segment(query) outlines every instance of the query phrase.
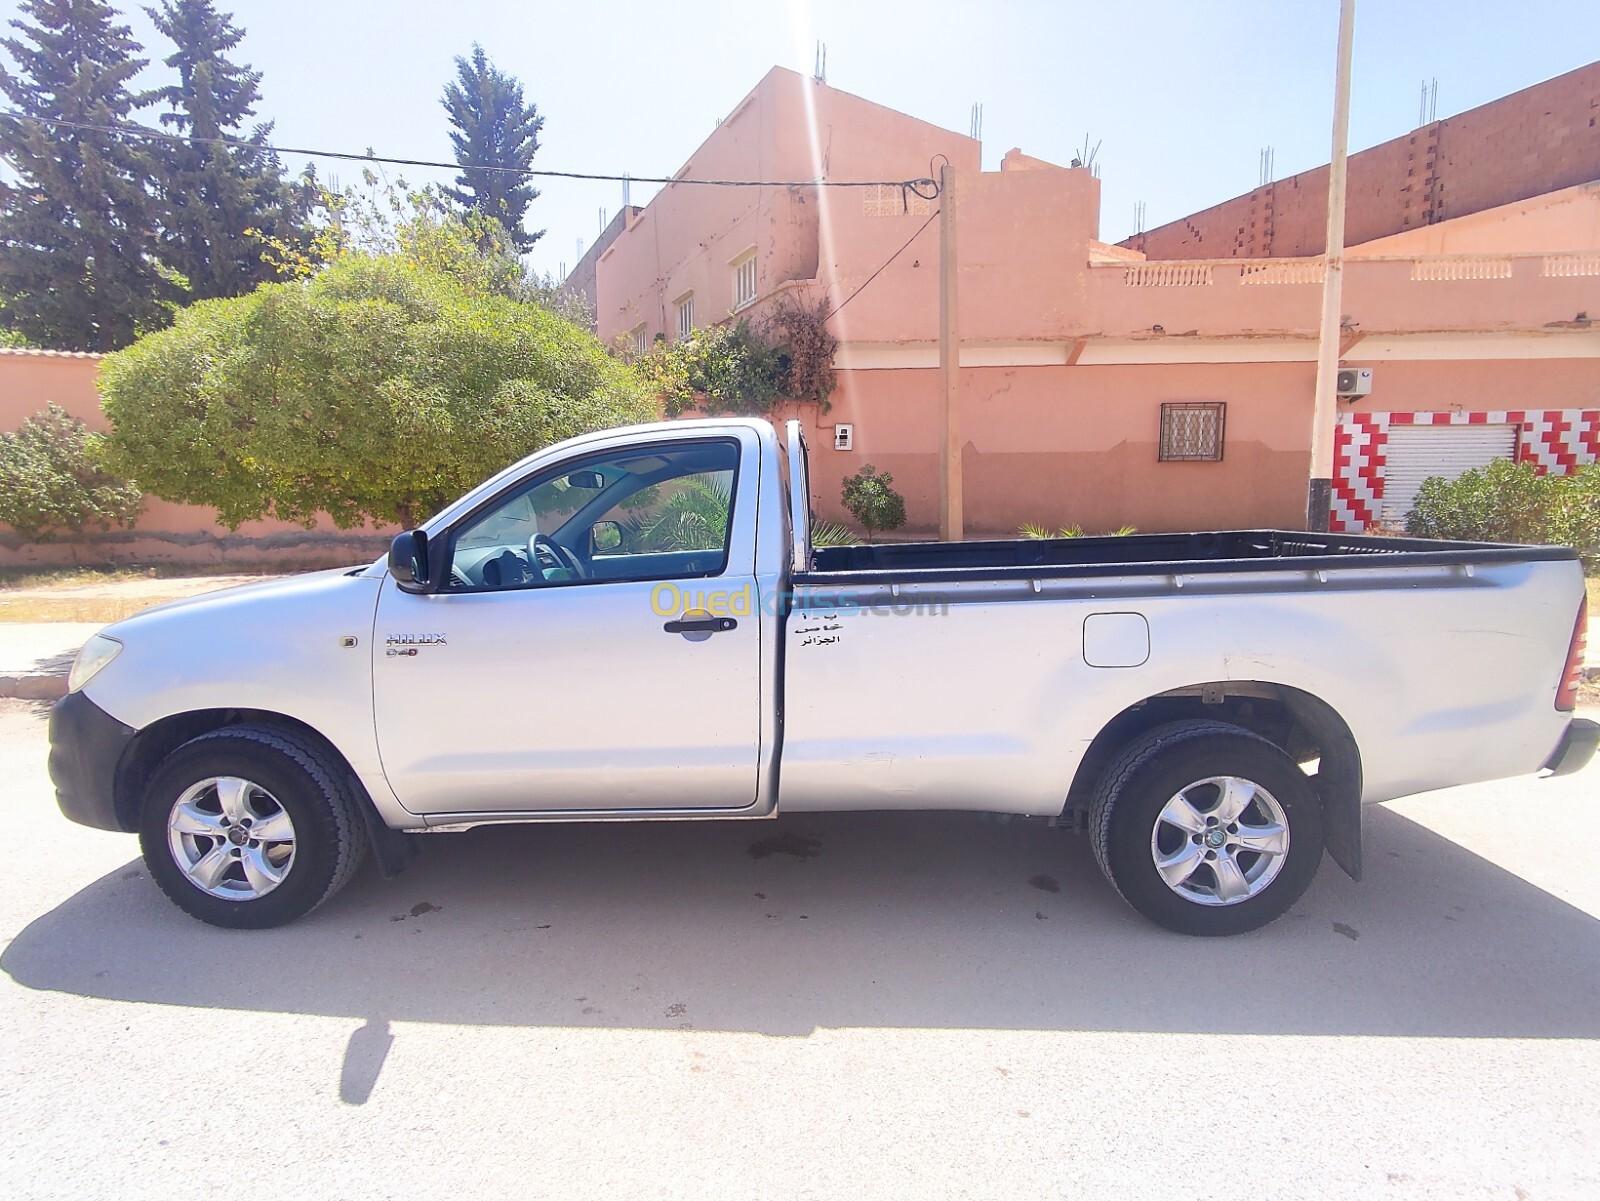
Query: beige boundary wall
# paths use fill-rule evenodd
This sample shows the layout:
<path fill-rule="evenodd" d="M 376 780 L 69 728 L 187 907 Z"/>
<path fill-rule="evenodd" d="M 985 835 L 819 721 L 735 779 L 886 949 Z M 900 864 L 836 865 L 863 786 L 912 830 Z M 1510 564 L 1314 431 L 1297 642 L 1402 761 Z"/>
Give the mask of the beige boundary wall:
<path fill-rule="evenodd" d="M 324 518 L 312 529 L 277 521 L 248 522 L 233 532 L 217 524 L 212 509 L 147 498 L 143 513 L 134 528 L 92 533 L 76 539 L 29 542 L 0 524 L 0 567 L 126 564 L 171 564 L 292 569 L 342 565 L 370 561 L 381 553 L 393 531 L 372 528 L 343 531 Z M 47 351 L 0 350 L 0 429 L 15 430 L 30 416 L 53 402 L 94 429 L 106 428 L 96 387 L 99 356 Z"/>

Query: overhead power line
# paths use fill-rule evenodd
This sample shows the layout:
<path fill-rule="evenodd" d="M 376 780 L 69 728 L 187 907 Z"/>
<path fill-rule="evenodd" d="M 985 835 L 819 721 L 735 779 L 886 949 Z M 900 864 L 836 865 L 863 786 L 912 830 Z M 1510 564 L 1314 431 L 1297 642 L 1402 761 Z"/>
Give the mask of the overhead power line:
<path fill-rule="evenodd" d="M 212 145 L 355 162 L 455 170 L 479 170 L 533 177 L 596 181 L 624 181 L 722 187 L 808 187 L 831 188 L 899 187 L 925 199 L 936 199 L 939 189 L 936 179 L 926 178 L 886 180 L 740 180 L 666 176 L 646 177 L 623 173 L 579 172 L 407 158 L 277 145 L 231 138 L 176 134 L 132 123 L 102 125 L 0 110 L 0 117 L 63 128 L 107 134 L 126 134 L 195 145 Z"/>

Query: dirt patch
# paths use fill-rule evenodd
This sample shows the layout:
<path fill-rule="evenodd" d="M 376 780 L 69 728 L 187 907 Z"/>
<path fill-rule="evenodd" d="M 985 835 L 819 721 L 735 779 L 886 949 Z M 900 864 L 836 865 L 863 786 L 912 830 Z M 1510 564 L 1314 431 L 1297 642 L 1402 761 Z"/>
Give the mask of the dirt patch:
<path fill-rule="evenodd" d="M 37 572 L 0 576 L 0 622 L 110 622 L 124 619 L 151 606 L 233 587 L 274 579 L 274 575 L 237 573 L 196 576 L 192 571 L 179 577 L 130 572 Z"/>

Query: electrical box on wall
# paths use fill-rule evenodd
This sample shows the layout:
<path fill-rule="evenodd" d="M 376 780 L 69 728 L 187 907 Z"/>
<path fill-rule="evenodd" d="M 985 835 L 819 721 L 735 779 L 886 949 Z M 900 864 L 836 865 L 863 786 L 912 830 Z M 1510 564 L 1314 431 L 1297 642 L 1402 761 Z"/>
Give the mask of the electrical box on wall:
<path fill-rule="evenodd" d="M 1371 395 L 1373 383 L 1373 370 L 1369 369 L 1344 368 L 1338 370 L 1336 380 L 1336 391 L 1339 396 L 1345 398 L 1352 398 Z"/>
<path fill-rule="evenodd" d="M 834 450 L 849 451 L 853 449 L 853 425 L 841 423 L 834 426 Z"/>

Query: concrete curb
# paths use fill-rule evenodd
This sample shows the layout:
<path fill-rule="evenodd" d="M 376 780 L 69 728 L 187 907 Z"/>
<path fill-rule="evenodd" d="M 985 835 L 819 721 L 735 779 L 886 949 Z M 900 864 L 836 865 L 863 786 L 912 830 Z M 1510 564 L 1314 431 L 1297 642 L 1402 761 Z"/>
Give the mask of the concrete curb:
<path fill-rule="evenodd" d="M 94 623 L 0 623 L 0 698 L 46 701 L 53 700 L 65 695 L 71 668 L 80 646 L 101 627 Z"/>
<path fill-rule="evenodd" d="M 45 701 L 54 701 L 67 693 L 67 677 L 62 675 L 28 674 L 19 676 L 0 676 L 0 699 L 15 699 Z"/>

